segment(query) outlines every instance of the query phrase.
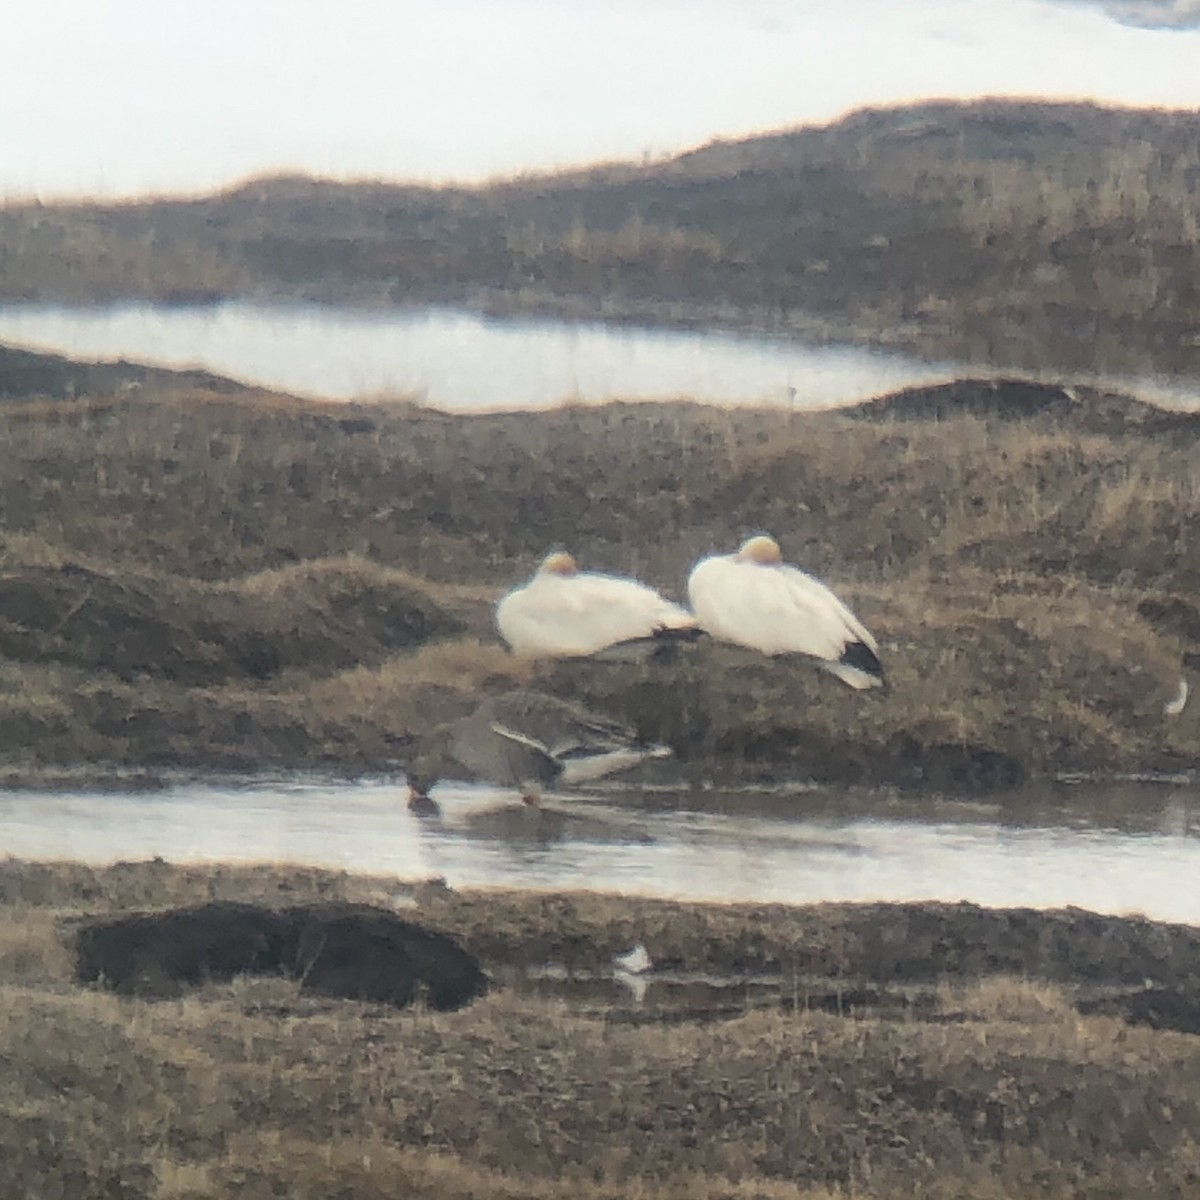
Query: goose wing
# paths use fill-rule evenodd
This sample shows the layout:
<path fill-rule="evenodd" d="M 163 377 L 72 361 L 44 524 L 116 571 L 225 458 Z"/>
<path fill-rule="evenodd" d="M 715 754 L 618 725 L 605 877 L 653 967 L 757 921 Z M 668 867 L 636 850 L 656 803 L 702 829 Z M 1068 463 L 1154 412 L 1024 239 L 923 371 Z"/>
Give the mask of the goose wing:
<path fill-rule="evenodd" d="M 836 648 L 838 656 L 850 642 L 862 642 L 875 652 L 878 648 L 875 638 L 828 586 L 796 567 L 786 565 L 774 569 L 785 581 L 784 587 L 796 612 L 797 621 L 805 614 L 810 617 L 814 631 L 819 630 L 822 640 Z"/>
<path fill-rule="evenodd" d="M 455 723 L 450 758 L 443 776 L 492 782 L 503 785 L 522 786 L 531 781 L 546 783 L 556 780 L 563 767 L 542 741 L 524 730 L 494 719 L 486 712 L 478 710 L 474 714 Z"/>
<path fill-rule="evenodd" d="M 511 729 L 519 729 L 524 736 L 533 740 L 555 758 L 562 759 L 573 755 L 590 754 L 627 747 L 638 742 L 635 733 L 622 723 L 545 693 L 527 690 L 517 690 L 492 698 L 487 707 L 490 719 Z"/>
<path fill-rule="evenodd" d="M 521 749 L 536 763 L 557 775 L 560 768 L 557 758 L 548 747 L 536 739 L 496 722 L 491 724 L 490 729 L 501 740 Z"/>
<path fill-rule="evenodd" d="M 519 689 L 487 700 L 471 719 L 477 725 L 486 722 L 487 736 L 498 744 L 490 750 L 492 775 L 486 777 L 496 779 L 497 762 L 503 762 L 509 780 L 522 781 L 536 779 L 542 782 L 581 783 L 628 769 L 648 759 L 671 756 L 669 747 L 641 743 L 634 732 L 620 722 L 545 693 Z"/>

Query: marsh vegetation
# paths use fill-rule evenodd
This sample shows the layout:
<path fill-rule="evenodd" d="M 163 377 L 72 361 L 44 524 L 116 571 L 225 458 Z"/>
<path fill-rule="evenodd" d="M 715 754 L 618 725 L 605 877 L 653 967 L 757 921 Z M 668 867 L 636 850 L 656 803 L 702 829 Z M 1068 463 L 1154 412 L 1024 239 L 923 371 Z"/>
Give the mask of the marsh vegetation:
<path fill-rule="evenodd" d="M 1152 984 L 1196 1006 L 1195 930 L 1070 913 L 988 912 L 967 906 L 700 906 L 580 894 L 458 893 L 443 886 L 286 868 L 176 868 L 158 861 L 106 867 L 10 862 L 0 865 L 0 1182 L 8 1194 L 145 1198 L 391 1196 L 404 1189 L 435 1197 L 908 1197 L 1191 1197 L 1197 1184 L 1197 1040 L 1129 1007 Z M 312 996 L 284 977 L 212 982 L 172 1000 L 116 995 L 74 982 L 74 931 L 78 916 L 219 900 L 279 906 L 331 901 L 393 905 L 399 898 L 423 925 L 455 936 L 493 972 L 551 960 L 593 970 L 640 938 L 658 961 L 739 972 L 771 965 L 791 980 L 784 1000 L 765 1005 L 735 999 L 732 1012 L 663 1012 L 653 1003 L 591 1007 L 527 994 L 502 982 L 485 998 L 453 1014 Z M 1088 991 L 1127 1000 L 1085 1012 Z M 921 1004 L 894 1003 L 917 989 Z"/>
<path fill-rule="evenodd" d="M 852 696 L 810 670 L 710 644 L 686 648 L 669 664 L 591 666 L 568 662 L 538 673 L 539 685 L 631 720 L 645 739 L 670 745 L 683 772 L 730 782 L 789 777 L 972 790 L 1062 771 L 1189 770 L 1197 758 L 1196 706 L 1169 720 L 1162 709 L 1196 659 L 1198 560 L 1190 544 L 1200 502 L 1193 460 L 1200 419 L 1089 391 L 968 381 L 834 413 L 722 409 L 689 403 L 576 405 L 536 414 L 449 415 L 402 403 L 330 405 L 148 376 L 139 386 L 61 400 L 10 397 L 0 408 L 5 454 L 0 462 L 0 754 L 10 772 L 62 766 L 329 767 L 342 772 L 395 769 L 421 726 L 462 715 L 481 695 L 532 681 L 531 667 L 506 653 L 492 627 L 492 604 L 554 545 L 569 547 L 586 567 L 639 576 L 678 598 L 691 563 L 763 529 L 778 537 L 787 556 L 832 583 L 876 634 L 893 686 L 888 696 Z"/>
<path fill-rule="evenodd" d="M 446 415 L 406 401 L 327 405 L 192 375 L 6 353 L 0 363 L 0 766 L 8 783 L 183 767 L 397 772 L 416 732 L 524 683 L 613 712 L 676 752 L 672 769 L 693 782 L 814 779 L 955 793 L 992 790 L 1061 772 L 1194 771 L 1200 749 L 1198 706 L 1168 716 L 1163 707 L 1200 663 L 1198 419 L 1085 388 L 964 380 L 832 413 L 674 403 L 567 405 L 539 414 Z M 710 906 L 586 894 L 460 893 L 437 882 L 304 870 L 8 861 L 0 862 L 0 1182 L 4 1194 L 197 1200 L 216 1196 L 655 1197 L 1193 1197 L 1200 1186 L 1197 931 L 1132 919 L 940 905 Z M 391 305 L 450 299 L 478 306 L 822 332 L 1036 366 L 1172 370 L 1196 366 L 1196 116 L 1012 103 L 862 113 L 833 127 L 710 147 L 670 163 L 464 190 L 270 180 L 211 198 L 118 205 L 7 206 L 0 214 L 4 299 L 207 301 L 229 296 L 297 296 Z M 492 604 L 556 544 L 588 567 L 637 575 L 678 598 L 689 565 L 760 530 L 837 588 L 878 637 L 892 690 L 866 698 L 811 670 L 700 644 L 667 663 L 532 667 L 507 654 L 492 629 Z M 474 954 L 499 986 L 459 1013 L 397 1009 L 308 992 L 294 976 L 211 981 L 165 1000 L 80 984 L 78 921 L 215 901 L 283 908 L 330 903 L 397 908 Z M 637 941 L 661 964 L 733 974 L 769 970 L 787 985 L 773 1001 L 701 1013 L 569 1002 L 518 986 L 531 967 L 601 972 Z"/>
<path fill-rule="evenodd" d="M 215 196 L 122 203 L 11 204 L 0 209 L 0 299 L 96 303 L 135 298 L 171 303 L 203 303 L 226 298 L 303 298 L 391 306 L 450 302 L 495 311 L 525 311 L 659 323 L 745 326 L 850 340 L 882 340 L 947 357 L 1029 367 L 1129 373 L 1193 370 L 1198 363 L 1197 220 L 1200 168 L 1195 113 L 1113 109 L 1084 104 L 991 100 L 860 111 L 834 124 L 709 145 L 664 163 L 600 168 L 468 188 L 284 178 L 256 181 Z"/>

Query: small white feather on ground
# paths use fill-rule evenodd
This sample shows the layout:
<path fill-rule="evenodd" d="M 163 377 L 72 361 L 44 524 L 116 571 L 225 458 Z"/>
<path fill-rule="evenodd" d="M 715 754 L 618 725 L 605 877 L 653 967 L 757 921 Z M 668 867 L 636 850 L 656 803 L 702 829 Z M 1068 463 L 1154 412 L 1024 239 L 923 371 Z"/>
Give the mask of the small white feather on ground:
<path fill-rule="evenodd" d="M 1181 678 L 1175 696 L 1163 706 L 1163 714 L 1170 716 L 1177 716 L 1183 712 L 1187 704 L 1190 692 L 1188 682 Z"/>
<path fill-rule="evenodd" d="M 654 966 L 651 957 L 643 944 L 637 943 L 631 950 L 615 957 L 613 961 L 617 971 L 633 975 L 640 975 L 650 970 Z"/>

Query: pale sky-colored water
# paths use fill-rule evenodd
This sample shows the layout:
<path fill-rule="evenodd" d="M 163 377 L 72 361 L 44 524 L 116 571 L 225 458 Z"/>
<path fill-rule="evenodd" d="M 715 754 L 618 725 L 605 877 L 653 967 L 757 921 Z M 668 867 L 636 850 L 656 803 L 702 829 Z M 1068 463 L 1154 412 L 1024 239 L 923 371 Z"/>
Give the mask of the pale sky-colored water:
<path fill-rule="evenodd" d="M 206 308 L 161 307 L 135 303 L 106 307 L 62 307 L 51 305 L 0 306 L 0 341 L 59 352 L 81 359 L 125 359 L 175 367 L 196 367 L 294 393 L 344 399 L 411 395 L 433 406 L 462 411 L 539 409 L 566 401 L 598 402 L 614 398 L 690 398 L 721 404 L 757 403 L 800 409 L 834 408 L 904 388 L 970 375 L 989 376 L 998 373 L 985 364 L 933 363 L 903 353 L 711 332 L 667 330 L 531 319 L 496 320 L 448 308 L 416 312 L 356 310 L 317 305 L 264 305 L 233 301 Z M 1173 408 L 1200 410 L 1200 384 L 1187 380 L 1070 376 L 1069 382 L 1100 384 Z"/>
<path fill-rule="evenodd" d="M 311 305 L 269 306 L 234 302 L 194 309 L 133 304 L 104 308 L 65 308 L 38 305 L 0 306 L 0 340 L 56 350 L 81 358 L 126 358 L 179 367 L 196 365 L 241 379 L 302 394 L 344 398 L 413 394 L 431 405 L 459 410 L 544 408 L 564 401 L 686 396 L 721 403 L 757 402 L 800 408 L 823 408 L 854 402 L 917 383 L 951 378 L 953 370 L 901 354 L 721 334 L 528 320 L 502 321 L 448 309 L 403 312 L 351 310 Z"/>
<path fill-rule="evenodd" d="M 159 856 L 173 862 L 286 861 L 414 879 L 441 875 L 453 887 L 581 888 L 677 899 L 798 903 L 829 901 L 967 900 L 990 906 L 1075 907 L 1200 924 L 1200 846 L 1195 789 L 1158 786 L 1130 792 L 1138 816 L 1132 827 L 1115 827 L 1097 814 L 1030 826 L 1001 820 L 1004 805 L 979 803 L 941 814 L 932 801 L 925 819 L 900 820 L 859 811 L 837 816 L 838 793 L 798 789 L 792 797 L 746 793 L 708 794 L 705 811 L 643 805 L 635 791 L 591 799 L 551 797 L 540 815 L 495 788 L 443 785 L 435 792 L 445 812 L 440 820 L 415 818 L 405 807 L 405 789 L 398 783 L 331 784 L 298 782 L 238 788 L 196 783 L 159 792 L 59 794 L 8 792 L 0 794 L 0 852 L 31 859 L 79 859 L 99 863 Z"/>
<path fill-rule="evenodd" d="M 722 136 L 830 120 L 858 106 L 939 96 L 1032 95 L 1146 105 L 1200 107 L 1200 29 L 1140 29 L 1108 18 L 1104 5 L 1050 0 L 637 0 L 270 0 L 213 0 L 187 5 L 153 0 L 11 0 L 4 12 L 5 69 L 0 75 L 0 197 L 210 190 L 253 174 L 276 171 L 431 180 L 469 179 L 606 159 L 668 154 Z"/>

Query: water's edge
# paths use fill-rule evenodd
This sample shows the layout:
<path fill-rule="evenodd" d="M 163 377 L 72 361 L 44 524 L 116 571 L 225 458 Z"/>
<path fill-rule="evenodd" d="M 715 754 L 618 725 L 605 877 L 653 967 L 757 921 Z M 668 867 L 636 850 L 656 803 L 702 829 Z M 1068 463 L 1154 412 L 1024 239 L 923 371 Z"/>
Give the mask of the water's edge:
<path fill-rule="evenodd" d="M 699 793 L 612 791 L 590 796 L 550 796 L 538 811 L 493 788 L 444 786 L 436 791 L 441 817 L 422 820 L 406 810 L 406 790 L 397 779 L 342 783 L 295 778 L 275 781 L 180 782 L 164 790 L 0 791 L 0 852 L 19 859 L 67 859 L 95 863 L 160 858 L 168 862 L 291 863 L 409 879 L 443 878 L 449 886 L 587 890 L 674 900 L 803 904 L 825 901 L 966 901 L 992 907 L 1076 908 L 1200 924 L 1200 790 L 1191 785 L 1126 783 L 993 798 L 913 797 L 827 788 Z"/>

